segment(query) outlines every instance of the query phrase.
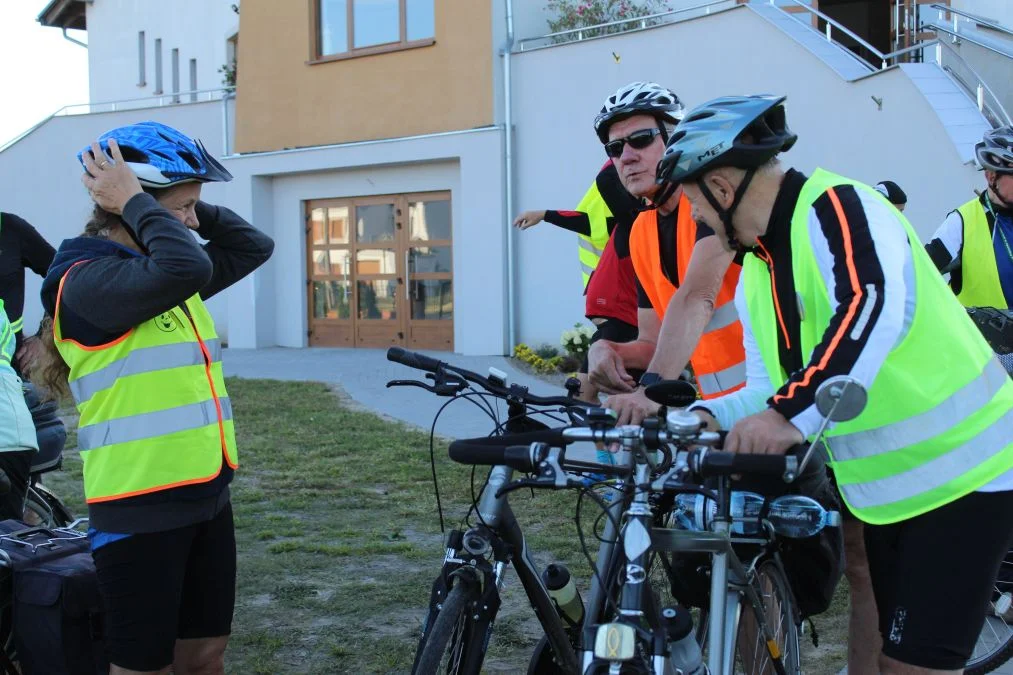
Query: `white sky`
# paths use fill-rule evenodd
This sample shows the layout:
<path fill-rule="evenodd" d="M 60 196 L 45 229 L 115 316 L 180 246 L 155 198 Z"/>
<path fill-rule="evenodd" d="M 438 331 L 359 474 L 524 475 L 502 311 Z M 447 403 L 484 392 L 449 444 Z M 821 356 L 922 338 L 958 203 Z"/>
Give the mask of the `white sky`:
<path fill-rule="evenodd" d="M 49 0 L 0 0 L 0 144 L 16 136 L 65 105 L 88 102 L 88 73 L 87 50 L 64 39 L 61 29 L 43 27 L 35 20 Z M 72 37 L 87 43 L 87 34 L 82 31 L 69 31 Z"/>

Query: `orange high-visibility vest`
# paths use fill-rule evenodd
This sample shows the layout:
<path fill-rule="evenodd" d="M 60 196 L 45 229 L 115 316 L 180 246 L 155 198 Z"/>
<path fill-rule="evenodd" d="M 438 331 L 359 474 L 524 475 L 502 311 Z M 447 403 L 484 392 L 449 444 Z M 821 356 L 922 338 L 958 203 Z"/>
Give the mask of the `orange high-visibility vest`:
<path fill-rule="evenodd" d="M 694 351 L 690 360 L 702 397 L 708 399 L 727 394 L 745 385 L 745 358 L 742 327 L 734 305 L 735 290 L 742 267 L 734 264 L 729 266 L 716 299 L 714 313 Z M 633 226 L 630 237 L 630 251 L 637 277 L 662 322 L 671 298 L 678 288 L 665 277 L 661 260 L 656 209 L 640 213 Z M 676 226 L 678 279 L 680 286 L 685 276 L 696 240 L 697 226 L 691 215 L 691 206 L 684 194 L 679 201 Z"/>

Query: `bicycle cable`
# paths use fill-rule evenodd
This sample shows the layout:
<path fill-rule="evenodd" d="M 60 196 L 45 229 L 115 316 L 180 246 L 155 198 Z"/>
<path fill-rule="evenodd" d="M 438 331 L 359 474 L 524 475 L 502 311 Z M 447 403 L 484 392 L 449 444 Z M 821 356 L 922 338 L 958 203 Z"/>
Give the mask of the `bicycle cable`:
<path fill-rule="evenodd" d="M 430 431 L 429 444 L 431 468 L 438 511 L 441 534 L 445 534 L 445 525 L 435 463 L 435 429 L 440 416 L 449 405 L 461 399 L 467 400 L 475 405 L 492 419 L 494 424 L 498 424 L 498 419 L 491 411 L 491 406 L 485 407 L 474 399 L 492 395 L 479 392 L 470 392 L 472 393 L 457 394 L 444 403 L 439 409 L 434 417 Z"/>
<path fill-rule="evenodd" d="M 612 522 L 616 529 L 617 534 L 616 545 L 620 539 L 620 525 L 601 496 L 589 488 L 581 487 L 578 491 L 578 496 L 575 517 L 575 523 L 581 550 L 589 564 L 591 570 L 597 579 L 605 599 L 606 603 L 610 604 L 615 616 L 619 616 L 619 610 L 612 596 L 611 588 L 606 586 L 599 570 L 588 549 L 580 520 L 582 502 L 585 495 L 590 496 L 602 510 Z"/>

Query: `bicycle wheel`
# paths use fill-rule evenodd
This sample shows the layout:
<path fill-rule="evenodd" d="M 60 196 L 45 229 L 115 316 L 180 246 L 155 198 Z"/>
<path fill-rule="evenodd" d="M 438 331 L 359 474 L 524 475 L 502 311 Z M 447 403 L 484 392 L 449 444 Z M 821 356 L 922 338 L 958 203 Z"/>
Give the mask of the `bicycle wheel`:
<path fill-rule="evenodd" d="M 971 657 L 966 666 L 965 671 L 968 675 L 978 675 L 991 672 L 999 668 L 1013 657 L 1013 551 L 1009 551 L 1002 563 L 1000 570 L 987 611 L 984 623 Z"/>
<path fill-rule="evenodd" d="M 443 603 L 424 645 L 415 673 L 420 675 L 437 674 L 457 675 L 464 672 L 465 660 L 470 641 L 474 636 L 474 627 L 469 613 L 472 606 L 479 598 L 479 589 L 475 585 L 458 582 L 452 589 Z M 477 666 L 481 664 L 481 658 Z"/>
<path fill-rule="evenodd" d="M 799 626 L 796 618 L 798 614 L 790 588 L 781 568 L 771 560 L 766 560 L 758 565 L 753 583 L 760 597 L 763 616 L 757 616 L 745 598 L 736 638 L 737 655 L 735 672 L 747 675 L 773 675 L 778 672 L 771 652 L 779 655 L 786 675 L 797 675 L 801 673 L 799 650 Z M 768 645 L 760 626 L 760 621 L 764 622 L 773 638 L 773 645 Z"/>

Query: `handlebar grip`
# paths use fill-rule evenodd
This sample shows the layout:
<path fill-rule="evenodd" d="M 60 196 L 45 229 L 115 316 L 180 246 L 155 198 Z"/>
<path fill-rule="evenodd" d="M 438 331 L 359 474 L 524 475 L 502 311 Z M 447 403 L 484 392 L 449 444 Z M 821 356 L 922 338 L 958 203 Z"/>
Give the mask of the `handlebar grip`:
<path fill-rule="evenodd" d="M 387 359 L 390 361 L 400 363 L 409 367 L 428 372 L 436 372 L 441 365 L 443 365 L 441 361 L 412 351 L 406 350 L 400 347 L 390 347 L 387 352 Z"/>
<path fill-rule="evenodd" d="M 798 462 L 795 454 L 781 455 L 756 455 L 709 451 L 698 454 L 692 468 L 702 477 L 723 476 L 738 474 L 745 474 L 757 476 L 773 476 L 782 477 L 796 474 Z"/>
<path fill-rule="evenodd" d="M 486 465 L 490 466 L 505 465 L 520 471 L 529 472 L 534 471 L 539 462 L 544 458 L 544 452 L 538 454 L 532 450 L 532 446 L 526 445 L 499 446 L 481 445 L 466 441 L 453 441 L 449 448 L 449 456 L 456 462 L 468 465 Z M 535 446 L 546 450 L 546 445 Z"/>

